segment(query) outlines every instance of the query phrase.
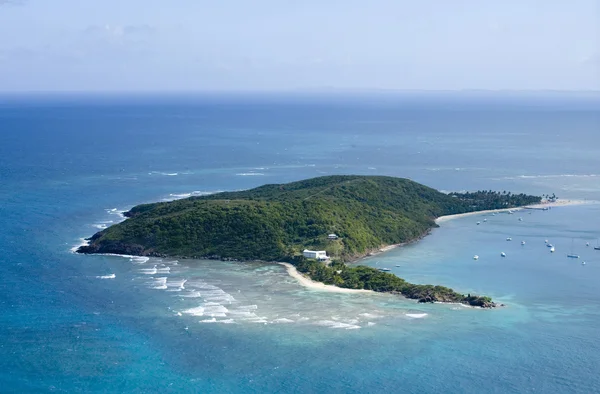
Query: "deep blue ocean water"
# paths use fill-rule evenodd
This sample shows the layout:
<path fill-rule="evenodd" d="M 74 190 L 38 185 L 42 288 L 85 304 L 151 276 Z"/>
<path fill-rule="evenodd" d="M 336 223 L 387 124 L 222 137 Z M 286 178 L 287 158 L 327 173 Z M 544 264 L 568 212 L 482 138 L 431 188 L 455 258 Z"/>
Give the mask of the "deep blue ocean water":
<path fill-rule="evenodd" d="M 325 293 L 302 288 L 278 265 L 75 255 L 71 249 L 100 228 L 123 219 L 118 213 L 137 204 L 223 190 L 235 190 L 329 174 L 374 174 L 406 177 L 442 190 L 492 189 L 531 193 L 555 193 L 562 199 L 600 200 L 600 99 L 594 96 L 479 97 L 467 95 L 274 96 L 46 96 L 0 97 L 0 267 L 0 392 L 362 392 L 505 393 L 509 392 L 580 393 L 600 392 L 600 253 L 592 248 L 600 237 L 600 205 L 590 204 L 506 215 L 468 217 L 446 222 L 418 243 L 370 258 L 362 263 L 390 269 L 413 282 L 444 284 L 460 291 L 488 294 L 508 306 L 486 312 L 456 305 L 422 305 L 393 296 Z M 547 238 L 558 250 L 552 255 L 543 243 Z M 582 256 L 576 261 L 565 256 L 572 251 Z"/>

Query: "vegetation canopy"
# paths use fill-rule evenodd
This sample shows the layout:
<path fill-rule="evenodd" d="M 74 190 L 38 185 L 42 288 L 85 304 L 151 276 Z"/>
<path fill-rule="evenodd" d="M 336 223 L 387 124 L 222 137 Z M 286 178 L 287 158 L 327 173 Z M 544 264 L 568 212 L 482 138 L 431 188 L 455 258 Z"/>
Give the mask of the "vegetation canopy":
<path fill-rule="evenodd" d="M 435 224 L 434 219 L 440 216 L 489 209 L 516 207 L 539 202 L 541 197 L 486 192 L 445 194 L 407 179 L 378 176 L 327 176 L 287 184 L 267 185 L 246 191 L 222 193 L 167 202 L 138 205 L 125 214 L 130 218 L 95 234 L 90 240 L 90 245 L 79 248 L 82 253 L 112 253 L 141 255 L 276 261 L 287 260 L 302 253 L 303 249 L 326 250 L 330 256 L 345 261 L 360 257 L 382 246 L 412 241 L 426 234 Z M 330 232 L 339 235 L 337 240 L 328 240 Z"/>

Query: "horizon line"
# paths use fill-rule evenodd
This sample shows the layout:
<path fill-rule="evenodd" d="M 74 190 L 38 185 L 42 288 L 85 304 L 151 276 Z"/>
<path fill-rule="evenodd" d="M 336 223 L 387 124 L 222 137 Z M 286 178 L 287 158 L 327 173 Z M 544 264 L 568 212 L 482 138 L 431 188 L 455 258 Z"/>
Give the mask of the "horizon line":
<path fill-rule="evenodd" d="M 19 95 L 58 95 L 65 94 L 132 95 L 175 94 L 291 94 L 330 93 L 382 93 L 393 94 L 420 93 L 424 94 L 447 93 L 461 94 L 476 93 L 495 93 L 499 94 L 516 93 L 523 93 L 527 94 L 538 93 L 569 94 L 583 94 L 590 95 L 600 94 L 600 89 L 571 90 L 569 89 L 404 89 L 382 88 L 338 88 L 322 87 L 324 88 L 272 89 L 261 90 L 255 89 L 216 89 L 194 90 L 177 89 L 117 90 L 78 89 L 66 90 L 8 90 L 4 91 L 0 90 L 0 96 Z"/>

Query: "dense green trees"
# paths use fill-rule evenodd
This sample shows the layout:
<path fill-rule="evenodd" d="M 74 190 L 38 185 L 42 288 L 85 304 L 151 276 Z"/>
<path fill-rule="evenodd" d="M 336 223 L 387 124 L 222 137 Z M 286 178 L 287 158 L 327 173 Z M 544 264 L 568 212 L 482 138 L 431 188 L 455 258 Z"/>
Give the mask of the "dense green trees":
<path fill-rule="evenodd" d="M 372 291 L 397 293 L 411 299 L 416 299 L 420 302 L 454 302 L 483 307 L 491 307 L 495 306 L 490 297 L 471 295 L 466 296 L 446 287 L 430 285 L 418 285 L 409 283 L 395 275 L 364 266 L 356 266 L 350 267 L 340 262 L 334 262 L 327 266 L 321 263 L 298 256 L 291 260 L 298 270 L 306 274 L 313 280 L 345 288 L 374 290 Z"/>
<path fill-rule="evenodd" d="M 486 192 L 445 194 L 406 179 L 377 176 L 328 176 L 280 185 L 268 185 L 245 191 L 223 193 L 168 202 L 138 205 L 126 214 L 129 219 L 93 235 L 89 246 L 81 247 L 79 251 L 85 253 L 117 253 L 143 255 L 161 255 L 277 261 L 299 255 L 304 248 L 323 249 L 342 260 L 347 260 L 364 255 L 370 250 L 386 245 L 410 241 L 424 235 L 434 226 L 434 219 L 439 216 L 478 210 L 513 207 L 541 201 L 539 197 Z M 341 238 L 335 241 L 327 240 L 327 234 L 334 232 Z"/>
<path fill-rule="evenodd" d="M 522 194 L 513 194 L 510 192 L 503 191 L 502 193 L 497 192 L 491 191 L 483 191 L 460 193 L 451 193 L 448 195 L 459 199 L 465 203 L 469 204 L 473 210 L 478 210 L 501 209 L 536 204 L 541 202 L 541 197 Z"/>

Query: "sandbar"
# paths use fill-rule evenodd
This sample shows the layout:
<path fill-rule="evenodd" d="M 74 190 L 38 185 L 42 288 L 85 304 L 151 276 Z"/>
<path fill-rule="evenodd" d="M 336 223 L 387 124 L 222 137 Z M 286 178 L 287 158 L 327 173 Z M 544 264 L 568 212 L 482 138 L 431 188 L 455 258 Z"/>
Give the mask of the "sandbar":
<path fill-rule="evenodd" d="M 527 208 L 539 209 L 544 208 L 556 207 L 563 206 L 568 206 L 599 203 L 598 201 L 584 200 L 560 200 L 552 202 L 544 202 L 537 204 L 530 205 L 523 207 L 488 210 L 469 212 L 460 214 L 448 215 L 439 217 L 434 221 L 438 224 L 452 220 L 464 217 L 486 214 L 487 213 L 499 213 L 511 211 L 514 212 L 523 210 Z"/>
<path fill-rule="evenodd" d="M 323 283 L 314 281 L 308 278 L 299 272 L 297 270 L 293 265 L 288 263 L 280 262 L 280 264 L 286 267 L 288 274 L 299 282 L 299 284 L 303 286 L 312 290 L 340 293 L 362 293 L 375 294 L 375 292 L 371 290 L 342 288 L 336 286 L 323 284 Z"/>

